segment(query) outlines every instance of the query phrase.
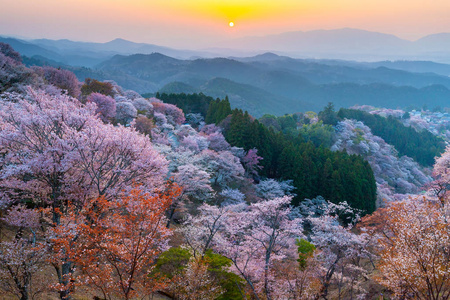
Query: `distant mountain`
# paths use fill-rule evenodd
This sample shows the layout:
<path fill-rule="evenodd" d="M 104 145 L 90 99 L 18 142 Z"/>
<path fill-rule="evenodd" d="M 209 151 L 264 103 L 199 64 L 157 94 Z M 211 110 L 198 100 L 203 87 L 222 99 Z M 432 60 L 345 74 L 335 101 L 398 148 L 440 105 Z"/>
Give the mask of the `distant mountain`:
<path fill-rule="evenodd" d="M 343 28 L 345 29 L 304 31 L 288 32 L 279 34 L 260 37 L 250 37 L 237 39 L 227 44 L 229 48 L 246 49 L 266 49 L 289 52 L 298 51 L 302 53 L 320 53 L 341 52 L 359 54 L 366 53 L 375 49 L 381 49 L 385 52 L 385 49 L 396 50 L 410 42 L 401 39 L 393 35 L 348 28 Z"/>
<path fill-rule="evenodd" d="M 195 57 L 214 57 L 215 54 L 202 51 L 181 50 L 150 44 L 140 43 L 136 43 L 122 39 L 118 39 L 105 43 L 81 42 L 77 42 L 64 39 L 60 40 L 40 39 L 26 41 L 14 38 L 6 38 L 0 37 L 0 41 L 11 44 L 17 51 L 23 55 L 31 58 L 36 55 L 51 60 L 59 62 L 64 65 L 92 67 L 119 54 L 126 55 L 141 53 L 140 54 L 162 53 L 166 55 L 183 59 Z"/>
<path fill-rule="evenodd" d="M 437 33 L 439 34 L 434 34 L 426 36 L 420 39 L 415 42 L 422 51 L 429 52 L 443 51 L 448 53 L 450 48 L 450 33 Z"/>
<path fill-rule="evenodd" d="M 377 67 L 382 66 L 387 68 L 401 70 L 410 72 L 421 73 L 433 73 L 445 76 L 450 78 L 450 64 L 445 64 L 428 61 L 380 61 L 382 62 L 367 63 L 366 65 L 370 67 Z"/>
<path fill-rule="evenodd" d="M 56 61 L 61 59 L 61 57 L 58 53 L 28 42 L 20 40 L 14 38 L 0 37 L 0 42 L 6 43 L 10 45 L 18 52 L 22 55 L 30 57 L 35 56 L 40 56 L 44 57 L 49 58 Z"/>
<path fill-rule="evenodd" d="M 142 54 L 126 56 L 118 55 L 98 65 L 94 71 L 100 74 L 126 78 L 133 77 L 142 82 L 148 82 L 154 84 L 150 90 L 136 89 L 140 92 L 154 92 L 158 90 L 162 92 L 201 92 L 216 97 L 228 95 L 233 106 L 248 109 L 256 118 L 265 113 L 282 114 L 294 111 L 311 110 L 319 111 L 331 100 L 337 107 L 346 107 L 358 104 L 380 105 L 391 108 L 412 106 L 421 107 L 425 104 L 432 106 L 445 106 L 450 96 L 450 77 L 430 73 L 417 73 L 387 68 L 382 65 L 341 61 L 328 61 L 295 59 L 270 53 L 244 58 L 223 58 L 182 60 L 169 57 L 158 53 L 147 55 Z M 125 81 L 117 82 L 123 86 L 130 87 Z M 438 65 L 443 68 L 444 64 Z"/>
<path fill-rule="evenodd" d="M 329 59 L 340 59 L 364 61 L 397 60 L 432 60 L 450 63 L 450 33 L 445 33 L 430 35 L 413 42 L 399 38 L 394 35 L 349 28 L 330 30 L 298 31 L 265 36 L 241 38 L 225 42 L 219 46 L 245 51 L 257 49 L 265 51 L 271 51 L 294 57 L 304 58 Z"/>
<path fill-rule="evenodd" d="M 210 48 L 198 51 L 175 49 L 158 45 L 143 43 L 137 43 L 118 38 L 105 43 L 83 42 L 77 42 L 64 39 L 60 40 L 39 39 L 27 41 L 9 38 L 11 43 L 15 44 L 19 52 L 27 56 L 39 55 L 68 65 L 92 67 L 116 55 L 146 54 L 159 53 L 179 59 L 226 57 L 230 56 L 241 57 L 254 56 L 266 52 L 272 52 L 276 55 L 282 55 L 296 58 L 313 59 L 337 59 L 372 62 L 390 60 L 411 60 L 434 61 L 444 63 L 450 63 L 450 33 L 431 34 L 416 41 L 410 41 L 399 38 L 394 35 L 349 28 L 342 29 L 287 32 L 273 35 L 254 37 L 247 37 L 223 41 Z M 256 59 L 260 61 L 274 59 L 269 55 L 265 54 Z"/>
<path fill-rule="evenodd" d="M 154 45 L 134 43 L 120 38 L 107 43 L 87 43 L 64 40 L 38 40 L 27 42 L 14 39 L 3 39 L 17 45 L 20 52 L 28 54 L 24 61 L 28 65 L 43 65 L 60 66 L 71 69 L 81 81 L 88 77 L 100 80 L 114 80 L 121 86 L 142 93 L 154 93 L 158 91 L 179 92 L 201 92 L 217 97 L 228 95 L 233 106 L 244 108 L 257 117 L 265 113 L 280 114 L 305 110 L 320 110 L 331 100 L 338 107 L 346 107 L 358 104 L 368 104 L 393 108 L 410 106 L 421 107 L 425 104 L 430 107 L 447 106 L 450 98 L 450 65 L 425 61 L 396 61 L 360 62 L 335 59 L 297 59 L 271 52 L 245 57 L 184 59 L 167 55 L 163 53 L 137 54 L 130 55 L 116 52 L 153 51 L 181 51 Z M 343 30 L 290 33 L 270 37 L 277 39 L 282 44 L 283 40 L 292 40 L 290 47 L 302 47 L 307 50 L 315 45 L 324 51 L 333 44 L 335 51 L 344 51 L 357 53 L 357 49 L 364 49 L 368 51 L 379 43 L 389 45 L 379 49 L 379 53 L 389 48 L 396 49 L 405 45 L 404 41 L 394 36 L 349 29 Z M 446 38 L 446 34 L 427 37 L 431 41 Z M 265 42 L 264 38 L 258 38 L 254 43 Z M 406 41 L 408 45 L 419 43 Z M 359 45 L 354 39 L 359 39 Z"/>

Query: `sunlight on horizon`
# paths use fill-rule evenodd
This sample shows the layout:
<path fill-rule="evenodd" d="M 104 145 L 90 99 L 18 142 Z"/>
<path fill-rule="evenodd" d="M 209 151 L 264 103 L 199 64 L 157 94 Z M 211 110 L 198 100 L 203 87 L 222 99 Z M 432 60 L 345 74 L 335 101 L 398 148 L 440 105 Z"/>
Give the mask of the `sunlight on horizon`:
<path fill-rule="evenodd" d="M 416 39 L 426 35 L 450 30 L 450 0 L 437 0 L 432 2 L 421 0 L 396 0 L 363 1 L 357 0 L 317 0 L 313 1 L 285 0 L 276 1 L 270 0 L 189 0 L 154 0 L 150 1 L 134 0 L 67 0 L 63 1 L 47 0 L 32 2 L 25 0 L 0 0 L 0 22 L 1 34 L 16 35 L 38 38 L 65 38 L 88 41 L 107 41 L 119 37 L 139 42 L 159 43 L 164 45 L 197 47 L 210 46 L 219 41 L 246 36 L 260 36 L 291 31 L 305 31 L 321 29 L 335 29 L 347 27 L 394 34 L 402 38 Z M 231 30 L 230 22 L 240 25 Z"/>

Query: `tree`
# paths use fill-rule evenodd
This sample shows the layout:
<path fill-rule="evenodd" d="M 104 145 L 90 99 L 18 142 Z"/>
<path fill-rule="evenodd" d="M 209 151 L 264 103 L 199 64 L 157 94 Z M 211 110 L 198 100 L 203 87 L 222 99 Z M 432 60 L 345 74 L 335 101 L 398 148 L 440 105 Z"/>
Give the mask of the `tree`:
<path fill-rule="evenodd" d="M 95 105 L 91 104 L 83 105 L 77 100 L 64 95 L 51 96 L 30 90 L 31 101 L 21 100 L 17 103 L 3 102 L 0 114 L 0 150 L 4 154 L 1 164 L 2 205 L 9 205 L 25 201 L 38 206 L 51 208 L 51 221 L 53 227 L 61 224 L 61 218 L 67 211 L 69 202 L 82 208 L 84 202 L 102 195 L 110 197 L 117 196 L 130 189 L 133 183 L 140 184 L 150 192 L 161 185 L 167 172 L 167 161 L 153 149 L 149 138 L 137 133 L 134 129 L 103 124 L 95 115 Z M 59 277 L 61 298 L 67 298 L 71 291 L 70 278 L 74 265 L 71 259 L 62 258 L 53 264 Z M 67 244 L 73 244 L 76 237 L 68 235 L 66 240 Z"/>
<path fill-rule="evenodd" d="M 167 116 L 168 121 L 173 125 L 179 124 L 177 125 L 179 125 L 185 122 L 185 117 L 183 111 L 176 106 L 171 104 L 164 103 L 158 100 L 159 101 L 152 102 L 153 107 L 155 112 L 161 113 Z"/>
<path fill-rule="evenodd" d="M 175 296 L 176 299 L 185 300 L 212 300 L 216 299 L 224 293 L 224 291 L 208 270 L 209 265 L 207 260 L 203 258 L 197 258 L 192 256 L 187 265 L 180 274 L 175 275 L 170 286 L 170 289 Z"/>
<path fill-rule="evenodd" d="M 254 149 L 250 149 L 242 159 L 243 164 L 246 170 L 246 173 L 250 175 L 258 175 L 258 170 L 262 169 L 262 166 L 259 165 L 259 161 L 263 159 L 263 158 L 257 155 L 257 149 L 253 148 Z"/>
<path fill-rule="evenodd" d="M 450 176 L 449 172 L 450 166 L 450 146 L 447 146 L 446 150 L 440 157 L 436 158 L 436 162 L 433 169 L 433 174 L 434 180 L 431 185 L 433 192 L 433 194 L 437 196 L 440 200 L 443 203 L 448 200 L 448 193 L 450 190 Z"/>
<path fill-rule="evenodd" d="M 356 211 L 345 203 L 335 204 L 328 202 L 319 216 L 310 215 L 306 220 L 311 224 L 312 228 L 311 240 L 314 245 L 319 251 L 316 256 L 317 261 L 321 264 L 324 270 L 320 277 L 323 286 L 321 296 L 327 300 L 330 285 L 335 282 L 339 292 L 339 299 L 342 299 L 344 277 L 349 278 L 351 283 L 349 293 L 352 298 L 355 291 L 364 295 L 365 291 L 361 289 L 358 291 L 359 287 L 355 285 L 358 281 L 366 275 L 366 269 L 361 266 L 363 257 L 370 261 L 370 254 L 366 248 L 371 238 L 366 233 L 358 234 L 352 232 L 352 223 L 346 222 L 349 225 L 343 225 L 346 216 L 354 220 L 359 218 Z"/>
<path fill-rule="evenodd" d="M 80 185 L 91 189 L 86 192 L 93 193 L 90 198 L 100 195 L 105 195 L 108 197 L 120 195 L 121 192 L 128 190 L 135 184 L 140 184 L 142 189 L 146 191 L 150 191 L 162 185 L 164 176 L 167 174 L 167 161 L 153 149 L 151 140 L 147 137 L 136 132 L 134 128 L 119 126 L 115 127 L 109 124 L 103 124 L 100 126 L 92 126 L 87 133 L 80 133 L 77 137 L 74 157 L 79 175 L 73 177 L 69 182 L 71 186 Z"/>
<path fill-rule="evenodd" d="M 159 254 L 168 249 L 168 243 L 171 232 L 165 225 L 167 220 L 165 214 L 171 203 L 172 199 L 179 196 L 180 190 L 177 186 L 170 184 L 166 190 L 153 192 L 153 194 L 144 193 L 136 185 L 129 194 L 109 201 L 104 196 L 88 201 L 80 211 L 75 207 L 71 207 L 70 213 L 65 217 L 72 226 L 62 225 L 53 229 L 54 235 L 53 242 L 57 250 L 64 255 L 71 252 L 74 263 L 82 273 L 83 282 L 88 284 L 101 291 L 104 297 L 118 296 L 125 300 L 137 296 L 142 297 L 165 285 L 157 278 L 148 277 L 155 260 Z M 77 234 L 77 242 L 72 249 L 67 249 L 68 244 L 65 236 L 75 230 Z"/>
<path fill-rule="evenodd" d="M 211 249 L 214 244 L 216 236 L 220 230 L 224 230 L 226 225 L 230 220 L 230 214 L 233 208 L 233 206 L 219 207 L 205 203 L 198 208 L 199 215 L 195 217 L 189 216 L 184 222 L 183 227 L 179 230 L 183 236 L 186 243 L 191 249 L 194 257 L 198 256 L 203 258 L 208 249 Z"/>
<path fill-rule="evenodd" d="M 92 93 L 85 99 L 89 102 L 95 103 L 97 107 L 96 112 L 98 114 L 99 114 L 101 120 L 106 123 L 111 121 L 116 115 L 116 103 L 114 99 L 109 96 L 106 96 L 102 94 L 98 93 Z"/>
<path fill-rule="evenodd" d="M 41 76 L 50 84 L 67 91 L 68 95 L 73 96 L 71 97 L 76 97 L 80 96 L 80 84 L 75 74 L 67 70 L 62 69 L 58 69 L 48 66 L 42 67 L 34 67 L 32 68 L 35 72 Z"/>
<path fill-rule="evenodd" d="M 214 249 L 231 260 L 235 271 L 245 279 L 256 299 L 263 297 L 271 299 L 277 294 L 273 291 L 276 289 L 274 274 L 271 269 L 274 263 L 290 257 L 292 249 L 296 249 L 295 244 L 295 239 L 303 236 L 301 223 L 300 219 L 290 219 L 289 215 L 291 211 L 289 205 L 291 197 L 284 197 L 252 204 L 247 209 L 234 212 L 229 216 L 229 220 L 224 224 L 225 228 L 219 231 L 219 235 L 215 242 Z"/>
<path fill-rule="evenodd" d="M 84 83 L 81 88 L 81 92 L 83 96 L 87 96 L 92 93 L 99 93 L 108 96 L 114 96 L 114 85 L 109 82 L 101 82 L 95 79 L 87 78 L 86 78 Z"/>
<path fill-rule="evenodd" d="M 150 137 L 151 137 L 152 129 L 155 128 L 155 125 L 153 120 L 147 117 L 140 115 L 135 119 L 135 121 L 134 126 L 138 132 L 139 132 Z"/>
<path fill-rule="evenodd" d="M 38 229 L 42 225 L 40 221 L 40 213 L 38 209 L 28 209 L 23 205 L 19 205 L 10 208 L 2 221 L 9 225 L 11 229 L 15 229 L 15 236 L 11 239 L 5 239 L 0 242 L 0 286 L 2 290 L 16 295 L 22 300 L 34 299 L 35 296 L 47 288 L 48 280 L 39 275 L 46 264 L 49 257 L 48 245 L 43 238 L 42 232 Z"/>
<path fill-rule="evenodd" d="M 378 251 L 380 258 L 378 265 L 381 274 L 374 279 L 394 293 L 396 297 L 403 298 L 426 299 L 450 299 L 450 262 L 449 257 L 450 243 L 449 239 L 450 227 L 448 222 L 449 216 L 449 205 L 447 200 L 443 202 L 424 198 L 416 198 L 392 203 L 377 214 L 367 218 L 366 222 L 380 224 L 377 229 L 379 246 Z"/>
<path fill-rule="evenodd" d="M 234 156 L 230 151 L 224 151 L 216 152 L 212 150 L 204 150 L 201 154 L 200 161 L 200 165 L 210 174 L 213 185 L 217 186 L 218 185 L 224 186 L 228 184 L 233 181 L 237 181 L 243 179 L 244 170 L 238 158 Z"/>
<path fill-rule="evenodd" d="M 9 58 L 10 58 L 17 63 L 20 64 L 22 63 L 22 59 L 20 54 L 13 49 L 10 45 L 6 43 L 0 42 L 0 53 Z"/>
<path fill-rule="evenodd" d="M 337 114 L 334 110 L 334 104 L 331 102 L 329 102 L 324 108 L 324 110 L 320 112 L 318 116 L 321 121 L 325 124 L 334 125 L 332 126 L 336 125 L 339 120 L 338 116 L 337 118 Z"/>
<path fill-rule="evenodd" d="M 137 110 L 133 105 L 132 103 L 126 102 L 120 102 L 116 104 L 116 113 L 115 117 L 116 121 L 120 123 L 121 124 L 126 125 L 132 122 L 137 116 Z"/>

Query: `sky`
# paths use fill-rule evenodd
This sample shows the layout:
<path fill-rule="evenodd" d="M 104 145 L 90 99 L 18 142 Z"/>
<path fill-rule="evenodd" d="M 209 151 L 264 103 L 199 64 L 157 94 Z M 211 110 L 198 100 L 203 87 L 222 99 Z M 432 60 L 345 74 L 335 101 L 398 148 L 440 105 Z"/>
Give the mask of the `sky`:
<path fill-rule="evenodd" d="M 118 38 L 122 38 L 136 42 L 142 42 L 187 49 L 198 49 L 212 47 L 217 43 L 246 36 L 261 36 L 291 31 L 305 31 L 323 29 L 355 28 L 393 34 L 405 39 L 415 40 L 429 34 L 444 32 L 450 32 L 450 0 L 217 0 L 34 0 L 0 0 L 0 35 L 5 35 L 30 38 L 68 39 L 78 41 L 106 42 Z M 234 22 L 234 27 L 229 27 L 229 22 Z"/>

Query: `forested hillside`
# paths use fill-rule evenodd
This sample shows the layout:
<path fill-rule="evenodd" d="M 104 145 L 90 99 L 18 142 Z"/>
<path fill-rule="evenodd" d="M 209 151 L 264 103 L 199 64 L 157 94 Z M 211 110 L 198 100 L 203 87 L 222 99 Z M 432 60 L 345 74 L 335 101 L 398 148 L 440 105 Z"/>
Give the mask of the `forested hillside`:
<path fill-rule="evenodd" d="M 228 100 L 215 100 L 198 95 L 161 94 L 161 98 L 170 103 L 185 105 L 180 103 L 188 103 L 195 100 L 198 104 L 203 103 L 210 103 L 205 115 L 205 109 L 196 111 L 192 109 L 193 105 L 187 105 L 186 112 L 195 112 L 204 114 L 207 123 L 216 123 L 223 127 L 226 140 L 233 146 L 241 147 L 248 151 L 254 148 L 258 150 L 258 154 L 263 158 L 260 163 L 262 167 L 260 174 L 264 177 L 287 180 L 293 180 L 295 191 L 294 203 L 297 204 L 306 198 L 312 199 L 320 195 L 336 203 L 346 201 L 354 207 L 369 213 L 375 210 L 376 188 L 374 176 L 368 163 L 359 156 L 338 152 L 333 152 L 323 147 L 317 147 L 312 143 L 277 132 L 268 128 L 253 118 L 247 113 L 237 109 L 231 110 Z M 186 98 L 193 100 L 185 102 Z"/>
<path fill-rule="evenodd" d="M 401 138 L 394 147 L 362 122 L 336 113 L 331 102 L 318 114 L 311 111 L 294 113 L 281 116 L 265 115 L 259 119 L 240 109 L 232 109 L 229 98 L 214 98 L 201 94 L 161 94 L 145 98 L 135 91 L 122 89 L 115 81 L 87 78 L 82 84 L 71 71 L 48 66 L 29 68 L 23 65 L 21 56 L 8 45 L 0 43 L 0 248 L 0 296 L 23 299 L 138 299 L 167 297 L 178 299 L 360 299 L 378 298 L 381 293 L 390 297 L 429 295 L 436 299 L 449 293 L 450 266 L 448 262 L 448 199 L 450 147 L 437 159 L 432 172 L 395 149 L 411 141 L 430 143 L 420 151 L 430 156 L 432 142 L 441 148 L 441 141 L 421 132 L 411 133 L 392 119 L 375 116 L 376 125 L 387 124 L 386 139 L 397 133 Z M 442 288 L 438 290 L 425 284 L 431 277 Z M 423 265 L 433 264 L 426 272 Z"/>
<path fill-rule="evenodd" d="M 374 134 L 381 137 L 388 143 L 392 145 L 396 148 L 400 155 L 407 155 L 423 165 L 430 166 L 434 164 L 434 158 L 442 153 L 445 149 L 445 144 L 443 140 L 435 136 L 426 130 L 418 132 L 411 127 L 404 126 L 400 121 L 390 115 L 386 118 L 359 110 L 347 109 L 340 109 L 337 115 L 341 118 L 353 119 L 361 121 L 370 128 L 373 133 Z"/>

